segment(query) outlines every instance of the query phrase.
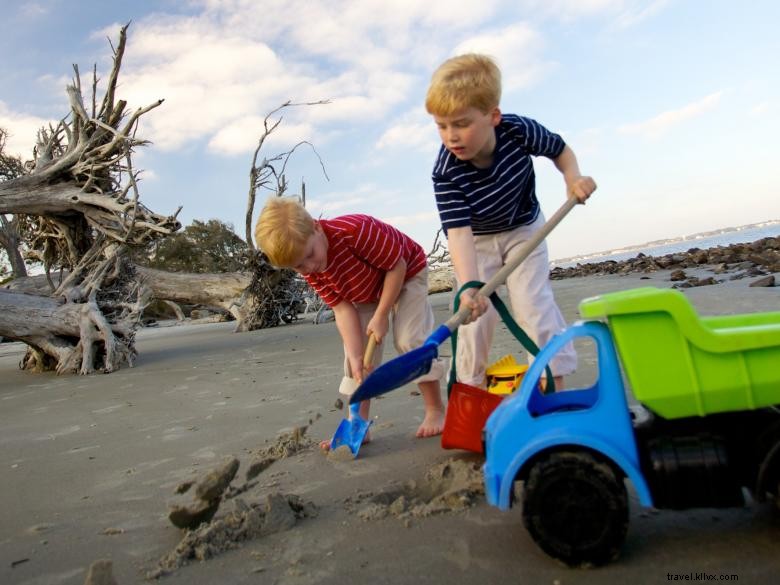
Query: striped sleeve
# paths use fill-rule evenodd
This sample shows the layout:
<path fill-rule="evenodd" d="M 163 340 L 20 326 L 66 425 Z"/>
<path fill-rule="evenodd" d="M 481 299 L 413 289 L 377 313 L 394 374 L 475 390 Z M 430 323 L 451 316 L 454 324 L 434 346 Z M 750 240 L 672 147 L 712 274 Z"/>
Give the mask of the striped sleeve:
<path fill-rule="evenodd" d="M 403 255 L 403 247 L 402 234 L 394 228 L 370 216 L 354 215 L 356 216 L 346 216 L 340 219 L 351 219 L 353 223 L 349 231 L 351 240 L 350 245 L 358 257 L 364 259 L 368 264 L 386 271 L 391 270 Z"/>
<path fill-rule="evenodd" d="M 537 156 L 544 156 L 550 158 L 555 158 L 560 155 L 566 145 L 561 136 L 552 132 L 542 125 L 533 119 L 512 114 L 505 114 L 502 119 L 511 123 L 511 129 L 508 134 L 525 148 L 529 154 Z"/>
<path fill-rule="evenodd" d="M 352 230 L 352 238 L 348 242 L 356 255 L 370 265 L 386 272 L 394 268 L 402 257 L 406 263 L 406 279 L 410 278 L 427 265 L 425 254 L 421 246 L 408 236 L 396 228 L 371 216 L 363 215 L 353 215 L 340 218 L 352 220 L 354 224 Z"/>

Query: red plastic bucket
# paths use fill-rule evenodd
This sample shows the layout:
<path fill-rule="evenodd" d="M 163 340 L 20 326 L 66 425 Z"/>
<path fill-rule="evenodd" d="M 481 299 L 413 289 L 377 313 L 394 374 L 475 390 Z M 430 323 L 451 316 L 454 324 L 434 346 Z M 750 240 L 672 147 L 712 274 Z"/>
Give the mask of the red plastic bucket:
<path fill-rule="evenodd" d="M 482 431 L 489 416 L 492 412 L 503 400 L 503 396 L 490 393 L 485 390 L 461 383 L 456 382 L 452 387 L 448 402 L 444 427 L 441 438 L 441 444 L 443 449 L 461 449 L 483 454 Z"/>

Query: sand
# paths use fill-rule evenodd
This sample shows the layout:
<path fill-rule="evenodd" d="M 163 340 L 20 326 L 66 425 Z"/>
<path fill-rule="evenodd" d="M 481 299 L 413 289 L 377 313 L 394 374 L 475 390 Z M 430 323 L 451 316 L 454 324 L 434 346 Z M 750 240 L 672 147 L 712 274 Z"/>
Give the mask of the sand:
<path fill-rule="evenodd" d="M 740 583 L 774 583 L 780 570 L 780 522 L 768 506 L 751 503 L 744 508 L 724 510 L 655 511 L 641 508 L 632 493 L 629 533 L 619 561 L 596 570 L 569 570 L 540 552 L 523 527 L 519 508 L 504 513 L 485 504 L 477 454 L 442 450 L 438 440 L 413 438 L 423 416 L 422 400 L 412 385 L 389 393 L 372 405 L 372 442 L 361 447 L 358 458 L 331 459 L 316 446 L 333 433 L 345 414 L 335 406 L 342 360 L 336 325 L 298 322 L 290 326 L 233 335 L 230 322 L 147 329 L 139 332 L 137 366 L 107 375 L 61 377 L 23 373 L 15 367 L 24 348 L 18 344 L 0 344 L 0 584 L 83 584 L 94 561 L 93 583 L 102 566 L 119 585 L 157 578 L 160 583 L 196 585 L 218 583 L 431 583 L 435 585 L 466 582 L 559 583 L 663 583 L 673 574 L 738 575 Z M 703 314 L 780 310 L 780 288 L 750 288 L 746 279 L 685 291 Z M 669 287 L 668 273 L 658 272 L 645 279 L 638 275 L 568 279 L 552 283 L 567 321 L 575 321 L 577 302 L 588 295 L 645 285 Z M 190 531 L 175 527 L 169 518 L 172 509 L 220 500 L 210 522 Z M 588 382 L 594 361 L 592 350 L 580 348 L 580 371 L 569 380 L 572 385 Z M 494 346 L 495 359 L 518 348 L 502 327 Z M 438 323 L 447 319 L 449 293 L 432 296 Z"/>

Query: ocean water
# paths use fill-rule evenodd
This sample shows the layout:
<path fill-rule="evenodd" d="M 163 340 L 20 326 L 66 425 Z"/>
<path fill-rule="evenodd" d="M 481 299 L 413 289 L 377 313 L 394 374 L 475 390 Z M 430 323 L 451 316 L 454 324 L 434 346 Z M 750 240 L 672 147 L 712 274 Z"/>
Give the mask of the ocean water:
<path fill-rule="evenodd" d="M 620 261 L 636 257 L 640 252 L 648 256 L 660 256 L 680 252 L 685 252 L 692 248 L 706 249 L 718 246 L 727 246 L 732 244 L 752 242 L 768 237 L 780 237 L 780 219 L 766 222 L 699 233 L 672 239 L 655 241 L 622 248 L 555 260 L 551 261 L 551 266 L 564 268 L 580 264 L 601 262 L 609 260 Z"/>

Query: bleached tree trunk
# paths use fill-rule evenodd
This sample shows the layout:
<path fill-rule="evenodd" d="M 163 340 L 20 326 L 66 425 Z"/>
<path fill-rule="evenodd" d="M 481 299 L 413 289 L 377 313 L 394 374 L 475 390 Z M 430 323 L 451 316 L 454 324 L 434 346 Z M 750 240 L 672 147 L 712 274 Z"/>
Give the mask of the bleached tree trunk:
<path fill-rule="evenodd" d="M 252 274 L 238 272 L 210 274 L 176 273 L 138 266 L 134 267 L 137 279 L 147 292 L 148 299 L 157 299 L 177 304 L 196 304 L 228 311 L 236 320 L 235 331 L 248 331 L 255 312 L 254 296 L 246 294 L 252 283 Z M 44 275 L 16 279 L 3 287 L 8 291 L 38 295 L 48 295 L 52 291 Z M 266 276 L 266 280 L 272 288 L 278 281 L 282 272 L 276 271 Z M 2 328 L 2 318 L 0 318 L 0 328 Z"/>
<path fill-rule="evenodd" d="M 135 345 L 135 326 L 148 299 L 144 290 L 136 285 L 134 303 L 123 303 L 122 318 L 112 319 L 104 314 L 98 305 L 96 294 L 90 294 L 84 302 L 70 302 L 67 298 L 46 296 L 0 289 L 0 337 L 25 342 L 30 348 L 19 366 L 34 371 L 55 370 L 58 374 L 69 373 L 89 374 L 97 370 L 109 373 L 124 364 L 132 366 L 136 354 Z"/>
<path fill-rule="evenodd" d="M 29 251 L 45 264 L 48 276 L 50 266 L 68 268 L 68 274 L 47 299 L 4 292 L 0 316 L 0 335 L 26 342 L 30 347 L 21 367 L 37 370 L 53 368 L 59 373 L 76 372 L 87 374 L 97 370 L 110 372 L 132 362 L 135 355 L 134 333 L 150 293 L 138 283 L 127 252 L 130 247 L 147 245 L 150 241 L 174 232 L 180 227 L 176 217 L 156 214 L 140 203 L 131 156 L 135 147 L 145 144 L 136 134 L 139 118 L 161 104 L 161 99 L 128 115 L 125 101 L 116 99 L 117 80 L 125 47 L 127 27 L 122 27 L 105 93 L 99 102 L 97 96 L 97 70 L 93 72 L 91 103 L 84 100 L 78 68 L 74 66 L 75 77 L 66 90 L 71 111 L 58 124 L 39 130 L 34 165 L 29 174 L 0 183 L 0 214 L 24 214 L 30 225 Z"/>
<path fill-rule="evenodd" d="M 231 314 L 236 320 L 235 331 L 247 331 L 247 323 L 254 311 L 254 299 L 245 293 L 253 280 L 250 274 L 237 272 L 209 274 L 175 273 L 138 266 L 136 269 L 142 281 L 148 287 L 153 298 L 179 303 L 196 304 L 223 309 Z"/>

